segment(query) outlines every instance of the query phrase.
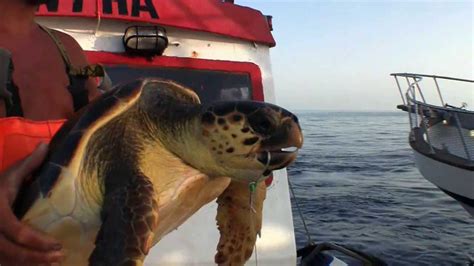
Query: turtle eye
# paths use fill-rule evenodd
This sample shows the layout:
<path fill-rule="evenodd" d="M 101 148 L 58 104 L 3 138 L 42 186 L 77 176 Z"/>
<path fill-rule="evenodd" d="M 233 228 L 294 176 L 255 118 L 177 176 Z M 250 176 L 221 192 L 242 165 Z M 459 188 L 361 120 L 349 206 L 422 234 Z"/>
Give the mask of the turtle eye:
<path fill-rule="evenodd" d="M 201 118 L 202 123 L 210 125 L 214 124 L 214 123 L 216 119 L 216 118 L 212 113 L 208 112 L 207 112 L 203 114 Z"/>
<path fill-rule="evenodd" d="M 266 136 L 270 135 L 275 129 L 276 127 L 275 123 L 270 115 L 263 112 L 259 112 L 249 117 L 249 123 L 252 128 L 255 132 L 260 134 Z"/>

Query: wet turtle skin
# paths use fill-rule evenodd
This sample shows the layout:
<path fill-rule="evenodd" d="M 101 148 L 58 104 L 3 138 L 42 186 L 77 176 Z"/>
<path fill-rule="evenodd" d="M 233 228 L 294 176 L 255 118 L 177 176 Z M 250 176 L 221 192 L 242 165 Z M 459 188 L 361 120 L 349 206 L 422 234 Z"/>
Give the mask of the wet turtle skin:
<path fill-rule="evenodd" d="M 92 103 L 64 125 L 52 140 L 48 157 L 33 182 L 24 190 L 15 206 L 17 216 L 30 225 L 55 237 L 62 242 L 66 253 L 65 265 L 141 265 L 150 248 L 164 236 L 179 226 L 204 205 L 216 199 L 218 204 L 217 223 L 220 234 L 215 261 L 219 265 L 243 265 L 251 256 L 262 222 L 262 212 L 266 189 L 263 179 L 274 170 L 284 168 L 294 161 L 304 139 L 296 116 L 280 107 L 266 103 L 250 101 L 218 102 L 205 105 L 200 103 L 198 96 L 191 90 L 171 81 L 158 79 L 143 79 L 118 86 Z M 253 184 L 254 192 L 249 193 L 249 184 Z M 252 193 L 253 207 L 249 204 Z"/>

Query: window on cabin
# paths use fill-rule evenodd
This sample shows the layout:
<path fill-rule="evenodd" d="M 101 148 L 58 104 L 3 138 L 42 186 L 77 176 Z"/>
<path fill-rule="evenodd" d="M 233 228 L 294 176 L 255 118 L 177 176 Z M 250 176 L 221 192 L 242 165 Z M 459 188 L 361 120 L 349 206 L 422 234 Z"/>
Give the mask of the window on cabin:
<path fill-rule="evenodd" d="M 120 66 L 106 66 L 106 70 L 114 85 L 120 83 L 134 80 L 139 78 L 148 77 L 155 77 L 173 80 L 181 84 L 194 90 L 199 96 L 203 103 L 221 100 L 252 100 L 252 88 L 250 75 L 243 73 L 235 73 L 222 71 L 202 70 L 179 68 L 153 67 L 155 68 L 146 67 Z"/>

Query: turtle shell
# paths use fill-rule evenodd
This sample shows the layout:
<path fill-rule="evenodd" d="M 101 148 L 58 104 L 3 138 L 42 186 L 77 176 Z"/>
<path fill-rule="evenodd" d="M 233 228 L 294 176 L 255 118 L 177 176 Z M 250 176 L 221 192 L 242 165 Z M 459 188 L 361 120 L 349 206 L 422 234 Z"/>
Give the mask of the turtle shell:
<path fill-rule="evenodd" d="M 165 235 L 175 229 L 199 209 L 218 196 L 217 224 L 221 235 L 215 260 L 219 264 L 226 263 L 242 265 L 251 256 L 257 235 L 261 227 L 263 201 L 265 197 L 265 184 L 261 181 L 258 185 L 254 173 L 260 176 L 270 169 L 280 169 L 289 163 L 296 154 L 282 150 L 288 147 L 301 147 L 302 141 L 301 129 L 294 115 L 278 107 L 258 102 L 224 102 L 209 105 L 199 105 L 199 99 L 194 92 L 173 82 L 159 79 L 145 79 L 122 85 L 103 95 L 67 122 L 52 140 L 49 154 L 34 182 L 29 186 L 16 209 L 17 215 L 23 221 L 61 240 L 65 250 L 72 250 L 65 259 L 67 265 L 93 265 L 141 265 L 150 248 Z M 235 139 L 235 145 L 225 150 L 226 154 L 217 150 L 212 154 L 212 144 L 223 150 L 213 137 L 225 140 Z M 212 164 L 216 159 L 223 159 L 226 155 L 237 160 Z M 244 155 L 253 150 L 255 156 L 233 156 L 238 153 Z M 248 162 L 255 163 L 257 171 L 252 170 Z M 249 190 L 249 182 L 240 182 L 239 178 L 251 182 L 253 188 Z M 203 172 L 200 165 L 212 165 Z M 226 169 L 226 165 L 231 168 L 230 175 Z"/>
<path fill-rule="evenodd" d="M 137 102 L 141 95 L 144 87 L 148 84 L 157 82 L 167 85 L 171 85 L 188 93 L 195 102 L 199 103 L 199 98 L 195 93 L 171 81 L 159 79 L 140 79 L 117 87 L 101 96 L 82 109 L 64 124 L 51 141 L 50 145 L 50 149 L 45 162 L 31 184 L 23 188 L 14 207 L 17 217 L 21 218 L 39 197 L 56 197 L 60 200 L 68 200 L 66 193 L 70 193 L 72 188 L 68 189 L 60 189 L 60 195 L 55 195 L 55 187 L 66 181 L 66 186 L 71 187 L 74 179 L 79 170 L 81 158 L 76 157 L 84 155 L 84 151 L 92 134 L 115 117 L 126 111 Z M 69 204 L 64 204 L 67 206 L 64 211 L 73 208 L 73 201 Z M 64 171 L 71 171 L 72 175 L 64 174 Z M 70 181 L 60 180 L 70 176 Z"/>

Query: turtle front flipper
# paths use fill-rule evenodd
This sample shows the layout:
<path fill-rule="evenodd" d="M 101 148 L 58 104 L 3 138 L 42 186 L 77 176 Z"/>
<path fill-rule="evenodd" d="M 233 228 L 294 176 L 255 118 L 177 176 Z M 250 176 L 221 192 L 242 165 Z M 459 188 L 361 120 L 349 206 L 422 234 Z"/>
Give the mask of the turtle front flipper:
<path fill-rule="evenodd" d="M 257 236 L 260 232 L 262 223 L 262 214 L 263 204 L 266 194 L 266 187 L 265 182 L 258 183 L 251 199 L 251 190 L 248 184 L 236 181 L 232 181 L 227 189 L 218 198 L 217 222 L 220 233 L 220 237 L 215 258 L 215 262 L 220 265 L 242 265 L 249 259 L 253 252 Z"/>
<path fill-rule="evenodd" d="M 89 259 L 90 265 L 142 265 L 144 259 L 152 245 L 154 235 L 153 230 L 156 228 L 158 220 L 158 207 L 153 186 L 149 179 L 143 176 L 139 176 L 134 178 L 125 186 L 105 194 L 103 209 L 101 214 L 102 224 L 96 239 L 96 246 Z"/>

